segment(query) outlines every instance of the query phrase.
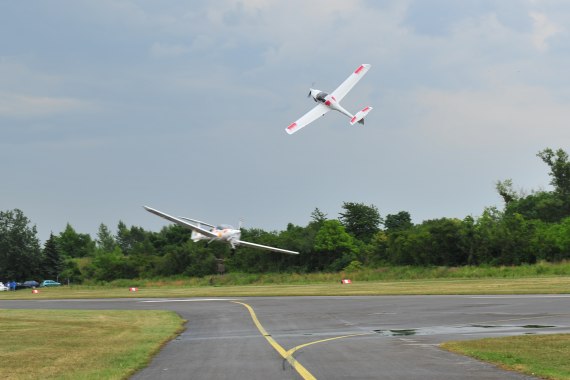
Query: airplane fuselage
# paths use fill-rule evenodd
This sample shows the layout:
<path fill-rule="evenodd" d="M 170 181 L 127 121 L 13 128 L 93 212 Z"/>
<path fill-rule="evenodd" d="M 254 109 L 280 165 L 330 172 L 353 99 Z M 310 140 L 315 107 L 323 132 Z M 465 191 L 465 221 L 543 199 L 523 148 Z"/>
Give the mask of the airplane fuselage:
<path fill-rule="evenodd" d="M 219 240 L 227 242 L 235 249 L 235 241 L 239 241 L 241 237 L 241 230 L 235 229 L 228 226 L 221 226 L 210 229 L 210 232 L 216 235 L 215 239 L 207 236 L 203 235 L 198 232 L 193 231 L 191 238 L 195 242 L 202 240 L 208 240 L 212 241 L 215 240 Z"/>
<path fill-rule="evenodd" d="M 337 111 L 347 116 L 352 119 L 353 115 L 341 106 L 334 96 L 328 94 L 320 90 L 316 89 L 310 89 L 310 93 L 311 97 L 315 100 L 315 102 L 321 103 L 332 109 Z"/>

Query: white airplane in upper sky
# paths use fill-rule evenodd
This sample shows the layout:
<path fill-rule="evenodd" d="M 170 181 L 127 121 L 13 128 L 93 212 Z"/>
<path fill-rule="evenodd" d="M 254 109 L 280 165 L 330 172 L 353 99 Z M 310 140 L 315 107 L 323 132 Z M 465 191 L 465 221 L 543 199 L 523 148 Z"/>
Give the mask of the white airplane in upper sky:
<path fill-rule="evenodd" d="M 228 225 L 224 225 L 216 226 L 200 221 L 182 217 L 175 217 L 149 207 L 142 206 L 148 211 L 158 216 L 192 230 L 191 239 L 195 242 L 202 240 L 209 240 L 208 243 L 217 240 L 224 241 L 230 244 L 233 251 L 239 245 L 281 253 L 294 254 L 299 254 L 299 252 L 248 242 L 240 240 L 241 236 L 241 230 Z M 207 228 L 203 228 L 202 225 L 207 226 Z"/>
<path fill-rule="evenodd" d="M 330 95 L 322 91 L 311 88 L 308 96 L 312 97 L 318 104 L 312 109 L 295 122 L 289 125 L 286 129 L 287 134 L 292 134 L 296 132 L 327 113 L 331 110 L 336 110 L 349 117 L 351 126 L 357 123 L 364 124 L 364 118 L 373 108 L 368 106 L 362 109 L 354 115 L 349 112 L 340 105 L 340 102 L 359 80 L 367 73 L 371 66 L 370 64 L 362 64 L 336 89 Z"/>

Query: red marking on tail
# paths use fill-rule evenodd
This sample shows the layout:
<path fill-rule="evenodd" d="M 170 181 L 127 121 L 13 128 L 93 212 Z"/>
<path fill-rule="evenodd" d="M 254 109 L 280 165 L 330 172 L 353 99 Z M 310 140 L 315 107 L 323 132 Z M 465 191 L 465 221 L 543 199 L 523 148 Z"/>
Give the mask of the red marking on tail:
<path fill-rule="evenodd" d="M 370 109 L 370 107 L 368 106 L 364 108 L 364 110 L 363 108 L 361 112 L 364 112 Z"/>
<path fill-rule="evenodd" d="M 354 123 L 356 119 L 356 116 L 351 119 L 351 123 Z"/>

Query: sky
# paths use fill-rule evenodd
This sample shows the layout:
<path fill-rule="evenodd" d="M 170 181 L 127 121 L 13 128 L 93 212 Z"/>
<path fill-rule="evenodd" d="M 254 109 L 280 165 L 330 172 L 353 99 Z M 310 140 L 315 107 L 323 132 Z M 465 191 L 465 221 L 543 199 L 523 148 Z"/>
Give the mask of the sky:
<path fill-rule="evenodd" d="M 415 223 L 434 218 L 480 216 L 486 207 L 504 206 L 494 187 L 497 180 L 512 179 L 517 191 L 550 190 L 548 168 L 535 154 L 547 147 L 569 151 L 570 129 L 570 3 L 562 0 L 454 0 L 200 1 L 100 0 L 6 1 L 0 1 L 0 210 L 21 209 L 37 229 L 41 241 L 64 230 L 68 222 L 76 231 L 94 236 L 102 222 L 114 232 L 119 221 L 156 232 L 169 223 L 143 210 L 142 205 L 208 222 L 236 224 L 242 218 L 245 226 L 280 232 L 290 223 L 306 227 L 315 208 L 336 219 L 345 201 L 377 206 L 381 216 L 407 210 Z M 374 107 L 363 126 L 351 126 L 347 117 L 334 111 L 291 136 L 284 129 L 315 105 L 306 95 L 311 86 L 330 93 L 363 62 L 373 67 L 341 102 L 352 113 L 367 105 Z"/>

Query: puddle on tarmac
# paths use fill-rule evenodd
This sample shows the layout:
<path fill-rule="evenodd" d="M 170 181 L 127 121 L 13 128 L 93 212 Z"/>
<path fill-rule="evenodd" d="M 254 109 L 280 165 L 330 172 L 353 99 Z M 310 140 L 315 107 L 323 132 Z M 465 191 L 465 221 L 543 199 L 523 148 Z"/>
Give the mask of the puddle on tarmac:
<path fill-rule="evenodd" d="M 459 334 L 483 332 L 489 329 L 496 329 L 497 331 L 511 331 L 523 328 L 526 329 L 532 329 L 553 328 L 558 326 L 542 325 L 490 325 L 472 324 L 474 325 L 456 326 L 441 326 L 419 329 L 390 329 L 384 330 L 382 329 L 372 330 L 376 333 L 385 336 L 401 336 L 424 335 L 453 334 Z"/>
<path fill-rule="evenodd" d="M 405 336 L 416 335 L 416 329 L 402 329 L 400 330 L 375 330 L 373 331 L 377 333 L 386 336 Z"/>

